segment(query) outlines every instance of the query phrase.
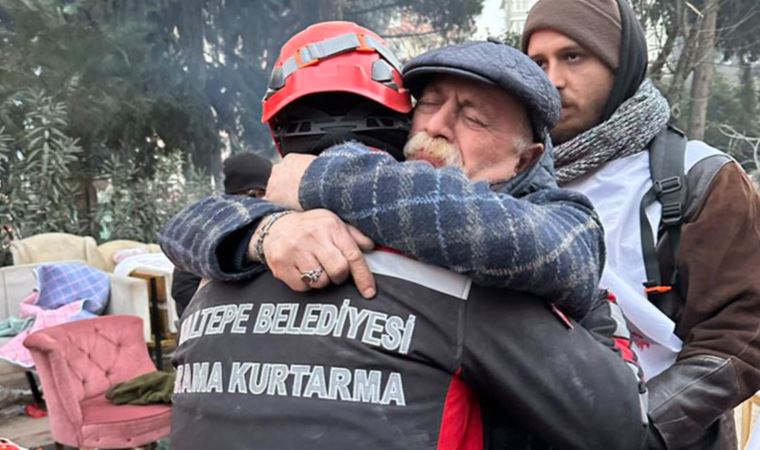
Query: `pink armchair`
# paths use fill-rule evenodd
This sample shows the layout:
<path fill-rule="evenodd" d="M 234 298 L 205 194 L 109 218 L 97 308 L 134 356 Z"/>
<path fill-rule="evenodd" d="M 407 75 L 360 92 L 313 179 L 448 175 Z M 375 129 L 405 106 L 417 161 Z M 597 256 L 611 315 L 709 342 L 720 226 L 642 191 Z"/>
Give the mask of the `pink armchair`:
<path fill-rule="evenodd" d="M 156 441 L 170 433 L 171 409 L 165 405 L 113 405 L 104 396 L 110 385 L 156 370 L 147 352 L 141 318 L 115 315 L 83 320 L 45 329 L 30 335 L 23 343 L 31 352 L 37 368 L 45 395 L 53 437 L 56 442 L 72 447 L 115 448 L 135 447 Z"/>

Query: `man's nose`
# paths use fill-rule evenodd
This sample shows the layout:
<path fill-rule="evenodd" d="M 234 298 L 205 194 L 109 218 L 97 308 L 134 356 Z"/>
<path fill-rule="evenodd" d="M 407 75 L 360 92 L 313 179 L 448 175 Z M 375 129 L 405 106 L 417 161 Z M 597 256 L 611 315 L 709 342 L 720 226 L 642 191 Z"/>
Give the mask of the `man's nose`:
<path fill-rule="evenodd" d="M 425 130 L 431 138 L 443 138 L 451 142 L 453 138 L 452 122 L 453 116 L 453 112 L 450 105 L 446 103 L 429 116 L 427 123 L 425 125 Z"/>
<path fill-rule="evenodd" d="M 566 82 L 565 72 L 563 68 L 561 68 L 559 64 L 553 63 L 555 64 L 548 64 L 545 68 L 545 73 L 552 83 L 557 89 L 564 89 Z"/>

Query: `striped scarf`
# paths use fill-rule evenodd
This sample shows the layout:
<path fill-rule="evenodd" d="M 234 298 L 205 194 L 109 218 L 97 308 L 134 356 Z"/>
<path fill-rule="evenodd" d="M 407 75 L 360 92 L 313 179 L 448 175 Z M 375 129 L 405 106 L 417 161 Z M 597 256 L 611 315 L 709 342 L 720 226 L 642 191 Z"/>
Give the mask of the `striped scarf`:
<path fill-rule="evenodd" d="M 608 120 L 584 132 L 555 148 L 555 163 L 558 182 L 563 185 L 589 172 L 610 161 L 628 156 L 643 151 L 649 143 L 666 125 L 670 116 L 670 108 L 666 98 L 661 94 L 650 80 L 646 78 L 634 95 L 623 103 Z"/>

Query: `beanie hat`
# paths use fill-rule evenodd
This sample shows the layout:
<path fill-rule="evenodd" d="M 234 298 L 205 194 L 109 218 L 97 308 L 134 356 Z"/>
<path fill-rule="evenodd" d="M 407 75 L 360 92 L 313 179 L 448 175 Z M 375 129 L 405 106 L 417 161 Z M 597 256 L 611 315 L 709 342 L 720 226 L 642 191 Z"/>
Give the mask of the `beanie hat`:
<path fill-rule="evenodd" d="M 558 32 L 572 39 L 597 56 L 613 71 L 618 70 L 620 59 L 620 47 L 622 30 L 620 9 L 617 0 L 539 0 L 530 11 L 527 18 L 522 37 L 522 51 L 527 51 L 529 40 L 532 33 L 539 30 L 550 29 Z"/>
<path fill-rule="evenodd" d="M 242 194 L 249 190 L 257 188 L 262 189 L 266 188 L 271 172 L 271 162 L 251 152 L 249 152 L 232 155 L 223 162 L 224 182 L 224 190 L 226 194 Z"/>

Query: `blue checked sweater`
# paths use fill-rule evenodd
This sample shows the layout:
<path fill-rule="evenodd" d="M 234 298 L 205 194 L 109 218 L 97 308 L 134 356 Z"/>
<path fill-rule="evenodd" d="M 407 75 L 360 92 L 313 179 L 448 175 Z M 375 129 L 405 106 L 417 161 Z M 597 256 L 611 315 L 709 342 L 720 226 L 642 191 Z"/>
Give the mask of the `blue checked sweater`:
<path fill-rule="evenodd" d="M 400 250 L 424 262 L 446 267 L 472 277 L 476 284 L 497 286 L 536 294 L 551 301 L 576 318 L 583 317 L 593 303 L 603 261 L 604 248 L 602 227 L 588 200 L 580 194 L 559 189 L 554 181 L 551 150 L 530 170 L 500 186 L 471 182 L 457 169 L 435 169 L 426 163 L 416 162 L 399 163 L 385 153 L 370 151 L 361 144 L 350 142 L 325 151 L 311 165 L 304 176 L 299 194 L 304 209 L 327 208 L 356 226 L 378 243 Z M 262 270 L 262 266 L 245 263 L 246 245 L 259 218 L 283 208 L 256 199 L 233 196 L 214 196 L 186 208 L 169 222 L 158 238 L 163 249 L 177 266 L 213 279 L 232 280 L 247 278 Z"/>

